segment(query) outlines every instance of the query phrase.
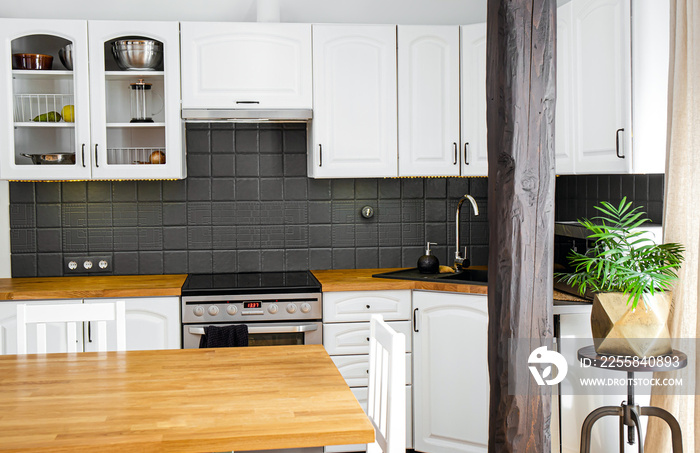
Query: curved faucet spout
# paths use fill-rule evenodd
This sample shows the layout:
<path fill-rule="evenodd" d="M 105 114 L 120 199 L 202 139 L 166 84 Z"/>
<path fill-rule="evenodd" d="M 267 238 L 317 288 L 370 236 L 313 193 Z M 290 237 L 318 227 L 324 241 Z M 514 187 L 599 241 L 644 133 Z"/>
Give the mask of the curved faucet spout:
<path fill-rule="evenodd" d="M 455 237 L 456 241 L 455 260 L 454 265 L 455 269 L 461 268 L 465 260 L 467 255 L 465 246 L 464 255 L 460 254 L 460 213 L 462 204 L 465 200 L 469 200 L 472 206 L 475 215 L 479 215 L 479 212 L 477 204 L 475 200 L 471 195 L 466 194 L 462 196 L 458 202 L 456 213 L 456 220 L 455 224 L 456 228 L 456 232 Z"/>

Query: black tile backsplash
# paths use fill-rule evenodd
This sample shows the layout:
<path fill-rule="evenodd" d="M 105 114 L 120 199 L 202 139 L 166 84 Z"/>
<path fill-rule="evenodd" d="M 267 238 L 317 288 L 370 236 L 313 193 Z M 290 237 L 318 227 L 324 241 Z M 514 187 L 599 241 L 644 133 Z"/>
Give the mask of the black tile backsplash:
<path fill-rule="evenodd" d="M 188 178 L 180 181 L 52 182 L 10 184 L 11 210 L 12 266 L 13 276 L 62 276 L 63 257 L 99 254 L 112 257 L 114 274 L 143 274 L 374 267 L 414 266 L 427 240 L 440 244 L 433 250 L 443 264 L 450 264 L 448 259 L 454 252 L 454 211 L 458 197 L 469 192 L 478 200 L 482 215 L 478 217 L 464 213 L 462 236 L 474 264 L 486 264 L 488 257 L 488 230 L 486 222 L 487 178 L 348 179 L 316 180 L 306 177 L 306 129 L 304 124 L 191 124 L 187 126 Z M 375 216 L 364 220 L 359 210 L 366 205 L 374 207 Z"/>

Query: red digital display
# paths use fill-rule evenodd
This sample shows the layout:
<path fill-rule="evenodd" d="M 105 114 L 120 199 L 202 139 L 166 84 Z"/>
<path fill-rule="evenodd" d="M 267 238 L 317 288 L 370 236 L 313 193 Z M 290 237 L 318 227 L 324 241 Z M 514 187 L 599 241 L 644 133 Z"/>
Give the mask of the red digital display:
<path fill-rule="evenodd" d="M 262 308 L 262 302 L 260 301 L 251 301 L 247 302 L 243 302 L 243 308 L 247 309 L 251 309 L 258 308 L 256 309 Z"/>

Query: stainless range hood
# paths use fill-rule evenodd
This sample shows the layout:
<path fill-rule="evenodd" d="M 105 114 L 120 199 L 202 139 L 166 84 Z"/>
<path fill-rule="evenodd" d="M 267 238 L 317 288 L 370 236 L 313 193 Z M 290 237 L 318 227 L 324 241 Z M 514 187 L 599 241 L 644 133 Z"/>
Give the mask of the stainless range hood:
<path fill-rule="evenodd" d="M 312 109 L 182 109 L 182 119 L 187 122 L 275 122 L 279 123 L 286 122 L 306 122 L 312 119 Z"/>

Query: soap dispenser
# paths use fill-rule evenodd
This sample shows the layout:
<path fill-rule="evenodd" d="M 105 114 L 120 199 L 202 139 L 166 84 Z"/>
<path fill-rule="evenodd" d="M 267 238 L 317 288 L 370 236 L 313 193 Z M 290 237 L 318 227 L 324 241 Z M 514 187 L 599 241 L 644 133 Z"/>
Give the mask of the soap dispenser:
<path fill-rule="evenodd" d="M 427 242 L 425 254 L 419 258 L 417 263 L 417 267 L 420 273 L 430 274 L 434 274 L 439 272 L 439 261 L 437 257 L 433 255 L 430 246 L 433 245 L 437 245 L 437 243 Z"/>

